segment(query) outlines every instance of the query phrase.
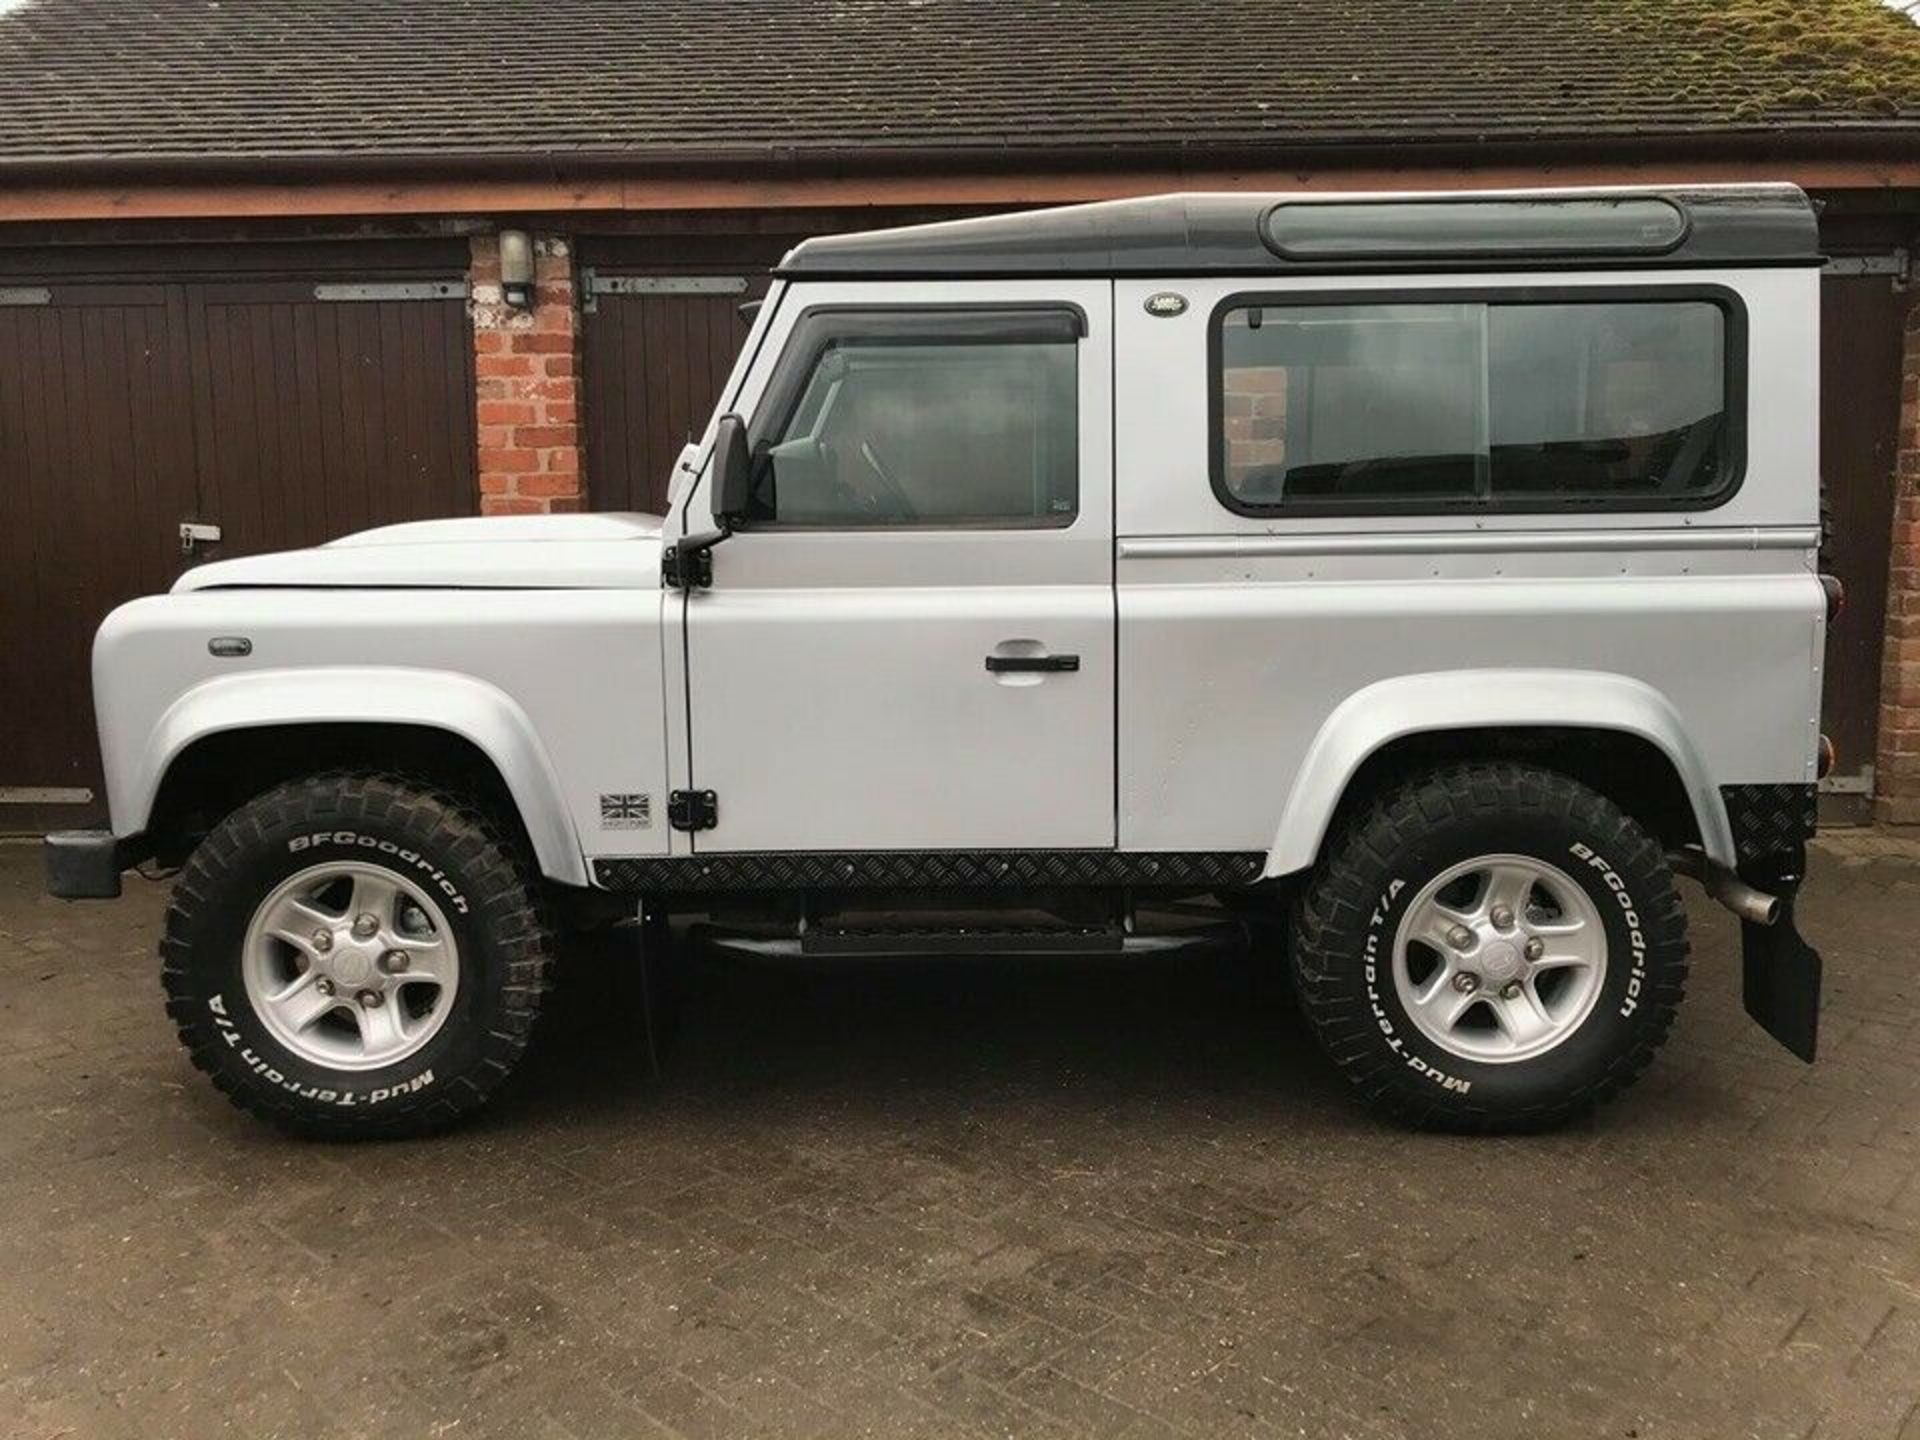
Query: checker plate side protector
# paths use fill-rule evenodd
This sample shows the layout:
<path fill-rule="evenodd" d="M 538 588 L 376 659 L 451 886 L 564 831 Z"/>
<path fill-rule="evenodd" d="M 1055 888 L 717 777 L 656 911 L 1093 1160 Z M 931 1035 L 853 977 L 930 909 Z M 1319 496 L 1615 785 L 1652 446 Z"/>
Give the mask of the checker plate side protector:
<path fill-rule="evenodd" d="M 604 889 L 647 894 L 702 892 L 778 891 L 824 888 L 895 889 L 964 889 L 1141 886 L 1228 887 L 1251 883 L 1261 875 L 1266 856 L 1260 852 L 1121 852 L 1058 850 L 921 851 L 725 854 L 668 858 L 601 858 L 591 864 L 595 882 Z"/>
<path fill-rule="evenodd" d="M 1817 822 L 1817 788 L 1814 784 L 1782 783 L 1725 785 L 1721 789 L 1738 862 L 1743 865 L 1765 856 L 1797 851 L 1814 833 Z"/>

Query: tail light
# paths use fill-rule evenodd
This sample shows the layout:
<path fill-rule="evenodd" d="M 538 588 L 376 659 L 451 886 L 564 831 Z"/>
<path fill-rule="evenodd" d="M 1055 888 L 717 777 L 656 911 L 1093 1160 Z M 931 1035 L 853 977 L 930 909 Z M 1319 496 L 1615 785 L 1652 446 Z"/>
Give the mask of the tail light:
<path fill-rule="evenodd" d="M 1845 602 L 1845 586 L 1837 576 L 1826 574 L 1820 574 L 1819 579 L 1826 598 L 1827 619 L 1830 624 L 1836 620 L 1844 610 Z"/>
<path fill-rule="evenodd" d="M 1819 739 L 1817 770 L 1817 778 L 1824 779 L 1833 771 L 1837 758 L 1835 746 L 1829 737 L 1822 733 Z"/>

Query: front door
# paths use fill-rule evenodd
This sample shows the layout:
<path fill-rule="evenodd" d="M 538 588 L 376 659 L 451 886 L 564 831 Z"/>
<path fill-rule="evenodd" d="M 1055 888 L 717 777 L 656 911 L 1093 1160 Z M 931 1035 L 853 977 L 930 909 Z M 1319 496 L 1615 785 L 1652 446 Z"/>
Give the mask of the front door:
<path fill-rule="evenodd" d="M 1109 848 L 1115 843 L 1115 695 L 1109 286 L 1006 283 L 800 288 L 785 295 L 738 401 L 756 452 L 753 517 L 713 553 L 713 584 L 685 602 L 691 783 L 717 795 L 717 824 L 694 837 L 699 852 Z M 700 516 L 710 503 L 703 483 L 690 510 Z"/>

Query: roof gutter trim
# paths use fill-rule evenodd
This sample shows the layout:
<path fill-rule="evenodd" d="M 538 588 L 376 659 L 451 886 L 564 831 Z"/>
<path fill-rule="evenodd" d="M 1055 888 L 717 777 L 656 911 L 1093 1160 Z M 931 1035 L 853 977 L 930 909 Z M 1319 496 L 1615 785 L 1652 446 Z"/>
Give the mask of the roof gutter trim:
<path fill-rule="evenodd" d="M 687 171 L 729 173 L 880 171 L 938 166 L 1006 171 L 1084 166 L 1119 168 L 1166 166 L 1217 169 L 1238 164 L 1281 166 L 1311 157 L 1317 166 L 1387 160 L 1412 171 L 1454 165 L 1475 169 L 1521 157 L 1534 163 L 1581 156 L 1604 160 L 1762 157 L 1787 162 L 1796 157 L 1909 160 L 1920 137 L 1920 117 L 1908 123 L 1831 122 L 1802 130 L 1735 126 L 1691 130 L 1543 131 L 1506 135 L 1383 132 L 1362 137 L 1333 134 L 1200 142 L 1172 139 L 1021 146 L 984 140 L 950 145 L 875 142 L 746 146 L 665 146 L 648 149 L 265 151 L 256 153 L 0 157 L 0 180 L 89 184 L 112 178 L 155 182 L 430 175 L 439 178 L 546 178 L 562 184 L 568 176 L 646 175 Z"/>

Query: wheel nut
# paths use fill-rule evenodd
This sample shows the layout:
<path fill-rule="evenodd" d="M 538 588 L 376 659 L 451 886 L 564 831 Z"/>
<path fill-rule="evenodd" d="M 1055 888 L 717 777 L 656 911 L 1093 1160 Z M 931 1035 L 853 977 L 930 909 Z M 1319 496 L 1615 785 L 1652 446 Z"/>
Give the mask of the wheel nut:
<path fill-rule="evenodd" d="M 1479 978 L 1475 973 L 1468 971 L 1462 971 L 1455 974 L 1452 979 L 1452 987 L 1458 992 L 1469 995 L 1478 989 L 1480 983 Z"/>
<path fill-rule="evenodd" d="M 323 954 L 331 950 L 333 943 L 333 936 L 331 931 L 323 928 L 315 931 L 312 936 L 312 943 L 315 950 Z"/>
<path fill-rule="evenodd" d="M 1447 935 L 1448 942 L 1455 949 L 1464 951 L 1472 947 L 1474 937 L 1473 932 L 1465 926 L 1456 925 L 1450 929 Z"/>
<path fill-rule="evenodd" d="M 1522 985 L 1517 981 L 1509 981 L 1500 991 L 1501 999 L 1510 1001 L 1518 999 L 1522 992 Z"/>
<path fill-rule="evenodd" d="M 378 966 L 383 973 L 394 974 L 406 971 L 410 965 L 410 956 L 403 950 L 394 949 L 385 952 L 379 957 Z"/>
<path fill-rule="evenodd" d="M 1512 928 L 1514 921 L 1514 914 L 1512 910 L 1504 906 L 1497 906 L 1490 912 L 1490 918 L 1496 929 L 1505 930 Z"/>
<path fill-rule="evenodd" d="M 372 989 L 364 989 L 357 993 L 356 1000 L 362 1007 L 370 1009 L 379 1007 L 382 1003 L 384 998 L 379 991 Z"/>
<path fill-rule="evenodd" d="M 1528 938 L 1524 947 L 1524 953 L 1527 960 L 1536 961 L 1540 959 L 1544 952 L 1544 942 L 1539 936 Z"/>
<path fill-rule="evenodd" d="M 330 997 L 335 994 L 335 983 L 329 978 L 323 976 L 316 980 L 315 987 L 319 994 Z"/>
<path fill-rule="evenodd" d="M 376 917 L 369 913 L 362 913 L 355 918 L 352 924 L 352 933 L 355 938 L 364 939 L 369 938 L 376 933 L 379 927 L 379 923 Z"/>

